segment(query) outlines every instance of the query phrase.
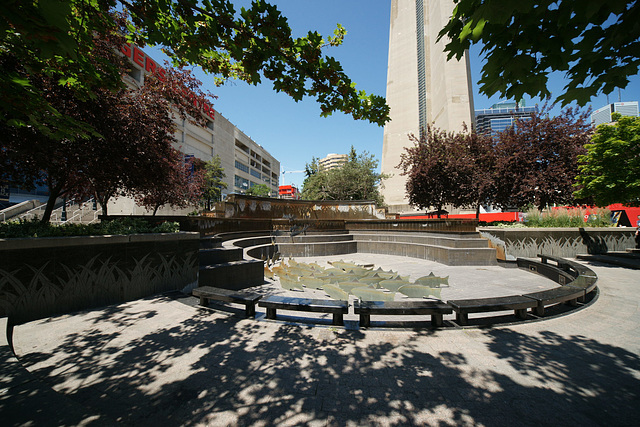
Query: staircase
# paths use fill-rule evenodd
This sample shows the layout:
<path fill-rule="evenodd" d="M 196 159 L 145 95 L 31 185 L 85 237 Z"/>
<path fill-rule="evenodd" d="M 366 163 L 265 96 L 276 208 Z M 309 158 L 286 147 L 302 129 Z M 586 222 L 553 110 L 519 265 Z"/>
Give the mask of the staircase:
<path fill-rule="evenodd" d="M 86 224 L 98 222 L 99 217 L 102 213 L 102 208 L 98 205 L 94 211 L 93 199 L 80 203 L 73 201 L 67 201 L 65 205 L 61 200 L 56 204 L 56 208 L 52 211 L 50 223 L 58 225 L 69 223 L 82 223 Z M 36 218 L 42 218 L 46 207 L 46 203 L 14 217 L 10 220 L 32 220 Z M 66 211 L 66 220 L 63 221 L 63 204 Z"/>
<path fill-rule="evenodd" d="M 244 260 L 244 249 L 240 247 L 222 247 L 222 239 L 216 237 L 209 237 L 200 239 L 199 262 L 199 271 L 198 286 L 209 286 L 232 290 L 237 290 L 262 285 L 264 282 L 264 273 L 263 262 L 260 260 Z"/>

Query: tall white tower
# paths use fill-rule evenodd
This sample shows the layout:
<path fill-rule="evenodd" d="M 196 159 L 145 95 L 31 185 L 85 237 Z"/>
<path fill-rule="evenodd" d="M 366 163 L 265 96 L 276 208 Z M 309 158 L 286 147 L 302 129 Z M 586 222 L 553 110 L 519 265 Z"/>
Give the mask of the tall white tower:
<path fill-rule="evenodd" d="M 386 100 L 390 108 L 391 121 L 385 126 L 381 166 L 382 172 L 393 176 L 384 182 L 383 194 L 391 212 L 403 212 L 412 210 L 405 193 L 405 178 L 397 167 L 405 147 L 410 146 L 409 134 L 420 135 L 420 129 L 432 122 L 436 127 L 450 131 L 460 131 L 464 122 L 470 127 L 473 122 L 473 104 L 468 55 L 460 61 L 448 61 L 444 52 L 445 40 L 436 43 L 437 35 L 450 19 L 454 5 L 453 0 L 391 0 L 391 10 Z"/>

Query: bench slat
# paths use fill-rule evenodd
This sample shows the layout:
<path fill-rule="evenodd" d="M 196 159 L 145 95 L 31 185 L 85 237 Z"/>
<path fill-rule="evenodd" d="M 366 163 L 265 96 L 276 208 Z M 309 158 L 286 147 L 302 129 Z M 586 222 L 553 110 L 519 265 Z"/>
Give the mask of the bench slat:
<path fill-rule="evenodd" d="M 256 293 L 244 292 L 219 288 L 208 286 L 204 286 L 193 289 L 192 295 L 200 297 L 201 296 L 222 301 L 231 302 L 255 302 L 261 299 L 262 295 Z"/>
<path fill-rule="evenodd" d="M 584 289 L 568 286 L 559 287 L 543 291 L 526 294 L 522 296 L 531 298 L 537 301 L 538 305 L 534 309 L 535 314 L 539 316 L 544 315 L 544 310 L 545 306 L 553 305 L 554 304 L 567 302 L 571 305 L 576 305 L 578 298 L 583 297 L 585 293 Z"/>
<path fill-rule="evenodd" d="M 360 314 L 360 325 L 364 327 L 370 326 L 370 316 L 374 314 L 378 315 L 431 315 L 431 321 L 433 326 L 442 326 L 443 322 L 442 314 L 449 314 L 453 312 L 452 306 L 438 301 L 366 301 L 356 300 L 354 304 L 354 308 L 355 314 Z"/>
<path fill-rule="evenodd" d="M 343 317 L 348 311 L 348 301 L 314 299 L 294 297 L 290 297 L 271 295 L 259 301 L 259 306 L 267 309 L 267 318 L 272 319 L 276 319 L 276 309 L 282 309 L 294 311 L 316 312 L 333 313 L 333 325 L 344 325 Z"/>
<path fill-rule="evenodd" d="M 192 295 L 200 298 L 200 305 L 207 307 L 209 300 L 214 300 L 241 304 L 245 305 L 245 313 L 246 317 L 255 317 L 255 303 L 262 298 L 262 295 L 256 293 L 244 292 L 213 287 L 209 286 L 204 286 L 192 289 Z"/>
<path fill-rule="evenodd" d="M 468 324 L 468 313 L 475 313 L 514 310 L 516 317 L 522 319 L 526 318 L 526 309 L 537 307 L 538 304 L 536 300 L 519 295 L 517 296 L 512 296 L 489 298 L 458 300 L 451 300 L 447 301 L 453 308 L 456 312 L 456 319 L 459 324 L 464 325 Z"/>
<path fill-rule="evenodd" d="M 356 301 L 354 305 L 355 313 L 358 314 L 362 313 L 367 314 L 387 314 L 410 315 L 431 314 L 435 313 L 448 314 L 452 313 L 453 309 L 448 304 L 437 301 Z"/>

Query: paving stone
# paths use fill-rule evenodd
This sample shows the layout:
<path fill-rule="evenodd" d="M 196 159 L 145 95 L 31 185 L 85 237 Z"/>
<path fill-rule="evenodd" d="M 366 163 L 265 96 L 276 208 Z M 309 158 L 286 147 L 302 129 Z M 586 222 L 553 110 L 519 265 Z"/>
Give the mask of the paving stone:
<path fill-rule="evenodd" d="M 527 425 L 638 425 L 640 393 L 640 296 L 637 291 L 640 272 L 602 266 L 591 266 L 599 276 L 600 295 L 594 303 L 582 309 L 542 321 L 469 329 L 417 330 L 410 328 L 351 330 L 306 324 L 300 325 L 246 319 L 217 310 L 204 310 L 167 297 L 154 297 L 107 308 L 28 323 L 14 327 L 13 342 L 18 359 L 3 368 L 0 395 L 0 409 L 10 424 L 40 424 L 47 419 L 58 425 L 96 424 L 163 425 L 472 425 L 476 426 Z M 506 280 L 492 281 L 483 288 L 478 278 L 495 267 L 454 269 L 433 263 L 434 275 L 444 275 L 451 270 L 451 283 L 469 281 L 475 294 L 527 288 L 513 272 L 496 267 Z M 399 263 L 396 257 L 355 255 L 342 258 L 363 262 L 369 259 L 387 269 L 406 269 L 413 278 L 428 274 L 432 266 L 419 262 Z M 545 285 L 546 279 L 524 272 L 535 279 L 531 286 Z"/>

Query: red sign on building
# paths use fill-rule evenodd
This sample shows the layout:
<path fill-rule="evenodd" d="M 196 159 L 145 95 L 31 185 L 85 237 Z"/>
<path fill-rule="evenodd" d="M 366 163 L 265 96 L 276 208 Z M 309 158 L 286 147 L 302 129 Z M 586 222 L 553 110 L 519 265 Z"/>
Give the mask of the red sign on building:
<path fill-rule="evenodd" d="M 121 52 L 143 71 L 154 75 L 161 81 L 166 81 L 166 71 L 151 58 L 142 51 L 138 46 L 128 43 L 121 46 Z M 195 106 L 201 108 L 204 114 L 208 117 L 214 120 L 215 112 L 214 108 L 206 101 L 195 96 L 192 92 L 185 88 L 184 93 L 185 97 L 191 99 Z"/>

